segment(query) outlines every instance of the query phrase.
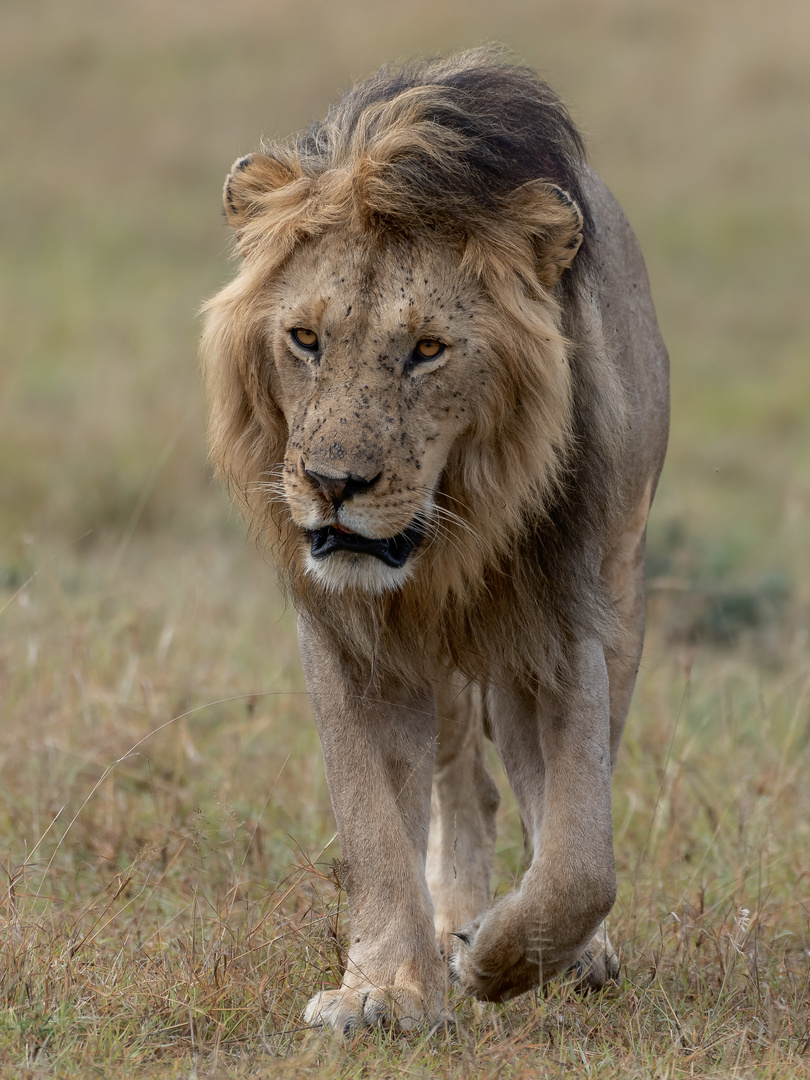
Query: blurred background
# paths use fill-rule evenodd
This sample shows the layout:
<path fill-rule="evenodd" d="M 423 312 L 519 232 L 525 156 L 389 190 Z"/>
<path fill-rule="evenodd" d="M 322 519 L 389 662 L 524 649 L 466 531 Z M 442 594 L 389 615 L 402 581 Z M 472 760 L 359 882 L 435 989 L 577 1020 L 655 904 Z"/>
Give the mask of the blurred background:
<path fill-rule="evenodd" d="M 388 61 L 500 40 L 560 91 L 587 136 L 592 162 L 621 201 L 641 240 L 672 364 L 673 420 L 670 452 L 650 527 L 651 625 L 686 664 L 701 646 L 730 650 L 767 670 L 805 663 L 810 589 L 807 557 L 810 517 L 810 63 L 810 10 L 804 0 L 683 0 L 567 0 L 448 3 L 431 0 L 261 0 L 35 1 L 3 5 L 0 55 L 3 161 L 0 207 L 0 586 L 3 590 L 0 690 L 7 709 L 40 743 L 43 730 L 79 714 L 108 730 L 114 756 L 125 716 L 148 725 L 172 710 L 232 693 L 301 691 L 290 616 L 274 590 L 274 573 L 251 546 L 207 466 L 196 349 L 199 305 L 234 273 L 220 199 L 222 181 L 234 158 L 257 147 L 261 134 L 282 137 L 320 116 L 339 92 Z"/>

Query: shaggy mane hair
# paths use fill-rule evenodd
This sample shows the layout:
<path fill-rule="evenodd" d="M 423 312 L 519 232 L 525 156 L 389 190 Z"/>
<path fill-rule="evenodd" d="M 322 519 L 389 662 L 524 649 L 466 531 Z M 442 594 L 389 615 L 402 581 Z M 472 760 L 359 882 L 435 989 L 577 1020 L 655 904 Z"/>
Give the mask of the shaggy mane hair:
<path fill-rule="evenodd" d="M 264 142 L 260 153 L 238 161 L 225 185 L 225 210 L 244 258 L 237 278 L 208 303 L 201 355 L 209 398 L 212 457 L 252 519 L 253 528 L 276 548 L 281 572 L 295 602 L 338 647 L 348 666 L 367 684 L 370 672 L 410 682 L 450 663 L 476 680 L 508 678 L 551 687 L 566 683 L 571 644 L 585 633 L 609 640 L 613 620 L 601 586 L 596 557 L 615 493 L 616 458 L 624 421 L 623 390 L 588 342 L 580 313 L 593 280 L 594 225 L 587 199 L 584 144 L 564 106 L 546 84 L 527 68 L 511 66 L 490 49 L 384 70 L 352 90 L 309 130 L 284 143 Z M 503 324 L 537 340 L 535 352 L 517 346 L 500 357 L 512 385 L 512 399 L 490 403 L 502 419 L 478 434 L 495 465 L 481 490 L 473 490 L 464 460 L 449 463 L 436 497 L 466 518 L 466 527 L 421 555 L 414 576 L 399 591 L 373 595 L 354 589 L 330 596 L 295 564 L 301 540 L 274 485 L 287 443 L 286 422 L 272 396 L 272 364 L 262 332 L 268 317 L 266 283 L 278 274 L 298 245 L 349 222 L 361 241 L 378 236 L 426 241 L 456 249 L 503 315 Z M 542 244 L 573 211 L 580 213 L 583 247 L 556 286 L 545 288 L 537 261 Z M 507 209 L 519 188 L 536 179 L 558 185 L 560 205 L 532 223 L 537 247 L 528 244 L 525 224 Z M 547 446 L 527 478 L 525 442 L 543 428 Z"/>
<path fill-rule="evenodd" d="M 580 181 L 586 146 L 561 100 L 530 69 L 503 64 L 492 49 L 472 51 L 448 60 L 414 63 L 399 70 L 387 67 L 352 90 L 319 121 L 290 144 L 304 174 L 316 176 L 329 169 L 349 168 L 366 159 L 358 176 L 359 196 L 390 225 L 411 228 L 416 222 L 450 241 L 469 236 L 499 213 L 499 199 L 529 181 L 540 178 L 556 183 L 580 205 L 590 232 L 590 214 Z M 272 143 L 263 151 L 274 154 Z"/>

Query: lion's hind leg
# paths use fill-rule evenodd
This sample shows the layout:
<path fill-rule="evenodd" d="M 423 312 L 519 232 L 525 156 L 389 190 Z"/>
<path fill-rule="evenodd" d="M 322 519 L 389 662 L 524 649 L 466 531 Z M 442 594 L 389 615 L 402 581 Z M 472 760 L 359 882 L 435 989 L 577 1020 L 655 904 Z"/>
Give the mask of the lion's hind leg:
<path fill-rule="evenodd" d="M 576 978 L 576 988 L 582 991 L 600 990 L 607 983 L 618 978 L 619 970 L 619 960 L 610 940 L 605 922 L 603 922 L 570 970 Z"/>
<path fill-rule="evenodd" d="M 479 688 L 454 673 L 438 689 L 438 741 L 433 778 L 430 831 L 427 860 L 427 880 L 434 907 L 437 940 L 443 950 L 450 951 L 451 935 L 476 917 L 489 906 L 489 888 L 496 836 L 496 814 L 499 803 L 499 792 L 485 762 L 484 743 L 483 702 Z"/>
<path fill-rule="evenodd" d="M 645 626 L 644 561 L 647 520 L 652 498 L 652 479 L 647 484 L 635 511 L 626 528 L 604 559 L 601 569 L 601 576 L 613 603 L 618 625 L 616 638 L 604 652 L 608 671 L 611 721 L 611 760 L 614 768 L 642 654 Z"/>

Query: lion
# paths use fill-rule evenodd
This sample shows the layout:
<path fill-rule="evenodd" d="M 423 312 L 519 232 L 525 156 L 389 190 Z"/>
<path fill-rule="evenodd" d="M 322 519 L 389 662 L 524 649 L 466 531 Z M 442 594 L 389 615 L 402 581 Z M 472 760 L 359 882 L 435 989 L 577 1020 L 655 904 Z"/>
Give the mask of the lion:
<path fill-rule="evenodd" d="M 405 1029 L 446 1020 L 448 977 L 479 1000 L 504 1001 L 568 972 L 582 988 L 598 988 L 619 969 L 604 923 L 616 896 L 611 814 L 611 778 L 640 659 L 644 629 L 643 565 L 647 517 L 663 462 L 668 432 L 668 365 L 637 240 L 617 203 L 586 162 L 583 141 L 562 102 L 535 74 L 486 49 L 384 70 L 352 90 L 308 131 L 237 160 L 224 185 L 224 208 L 241 260 L 235 279 L 206 304 L 201 357 L 209 404 L 211 456 L 259 537 L 274 549 L 282 582 L 297 606 L 301 656 L 338 830 L 351 928 L 342 985 L 316 993 L 305 1010 L 307 1023 L 345 1032 L 384 1022 Z M 485 759 L 485 738 L 496 746 L 524 822 L 532 857 L 518 887 L 492 904 L 490 888 L 499 795 Z"/>

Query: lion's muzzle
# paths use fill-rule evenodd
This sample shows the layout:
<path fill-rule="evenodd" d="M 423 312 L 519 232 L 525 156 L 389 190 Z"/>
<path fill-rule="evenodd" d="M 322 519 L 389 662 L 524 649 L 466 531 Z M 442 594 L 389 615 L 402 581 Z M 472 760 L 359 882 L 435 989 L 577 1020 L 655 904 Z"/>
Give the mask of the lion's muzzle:
<path fill-rule="evenodd" d="M 373 556 L 393 568 L 402 568 L 412 552 L 418 545 L 422 537 L 422 531 L 416 525 L 412 525 L 403 532 L 391 538 L 369 538 L 356 533 L 341 531 L 332 526 L 327 526 L 310 532 L 312 557 L 317 560 L 322 560 L 339 551 L 345 551 Z"/>

